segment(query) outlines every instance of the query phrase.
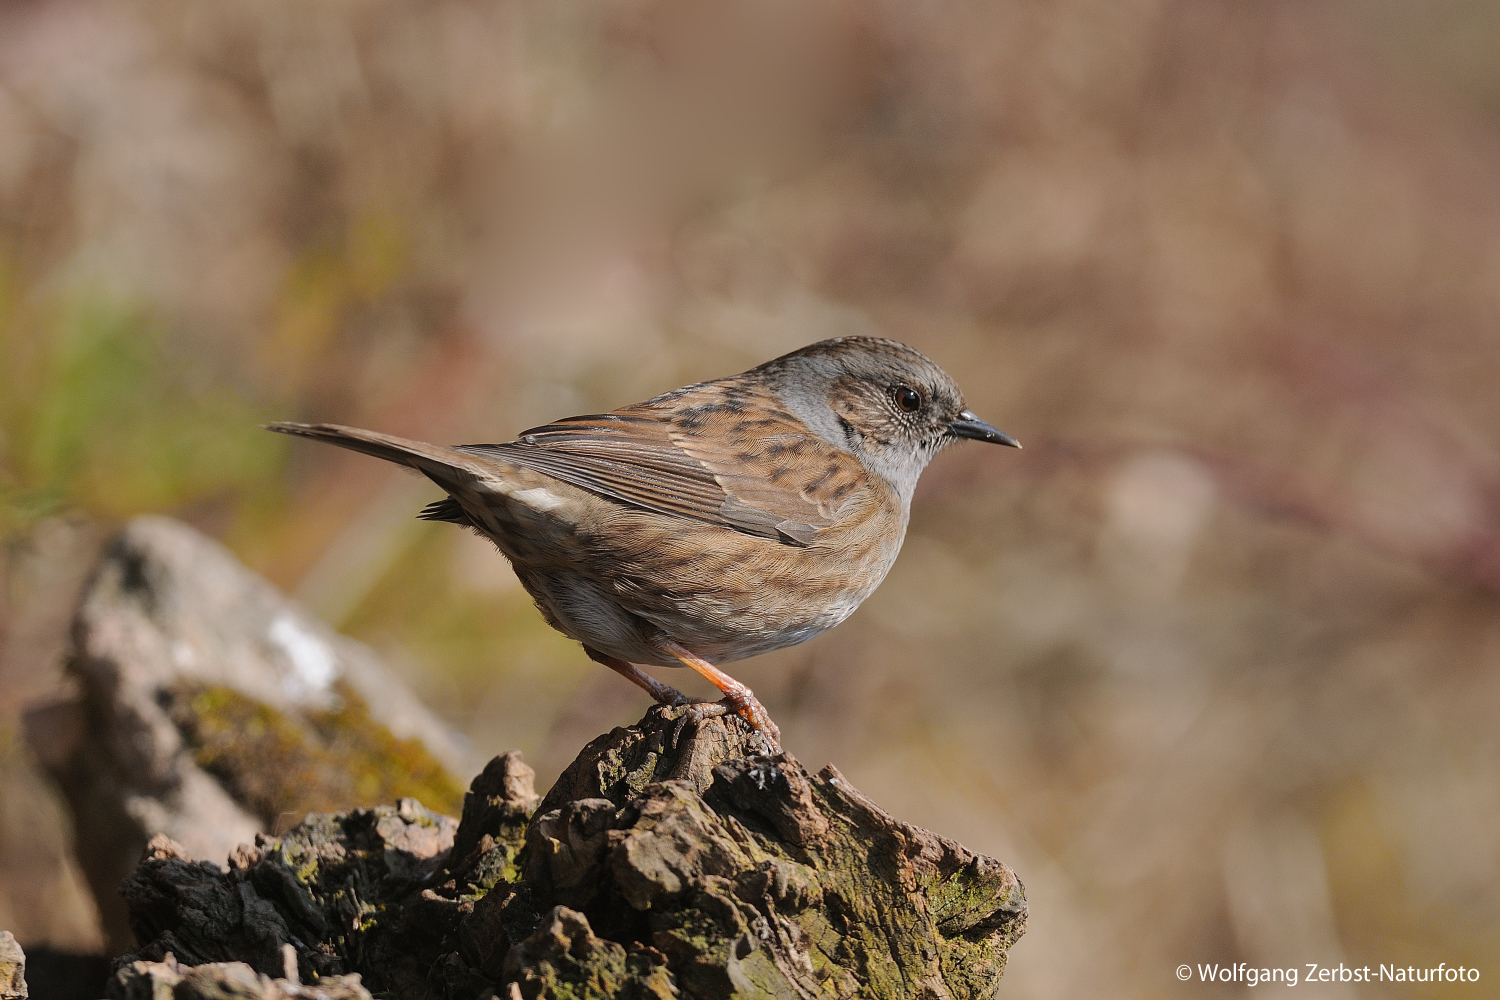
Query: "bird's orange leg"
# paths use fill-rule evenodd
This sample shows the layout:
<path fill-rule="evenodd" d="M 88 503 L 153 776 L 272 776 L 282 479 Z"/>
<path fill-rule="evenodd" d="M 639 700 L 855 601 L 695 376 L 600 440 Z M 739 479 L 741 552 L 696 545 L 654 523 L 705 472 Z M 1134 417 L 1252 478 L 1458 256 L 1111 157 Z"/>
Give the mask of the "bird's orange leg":
<path fill-rule="evenodd" d="M 691 704 L 698 701 L 687 696 L 675 688 L 656 679 L 633 664 L 602 653 L 585 646 L 585 651 L 590 658 L 610 668 L 643 689 L 657 702 L 661 704 L 676 706 Z"/>
<path fill-rule="evenodd" d="M 764 707 L 755 697 L 749 687 L 731 677 L 712 664 L 669 639 L 661 638 L 654 644 L 662 651 L 669 654 L 697 672 L 725 694 L 725 698 L 717 704 L 738 714 L 770 739 L 780 749 L 780 731 Z"/>

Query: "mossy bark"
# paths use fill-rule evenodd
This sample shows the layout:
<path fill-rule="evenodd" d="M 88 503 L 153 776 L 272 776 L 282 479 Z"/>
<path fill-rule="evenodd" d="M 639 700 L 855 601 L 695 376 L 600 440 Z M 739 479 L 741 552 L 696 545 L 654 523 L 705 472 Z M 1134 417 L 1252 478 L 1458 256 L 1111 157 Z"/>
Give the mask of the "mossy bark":
<path fill-rule="evenodd" d="M 170 951 L 181 965 L 241 961 L 268 977 L 288 972 L 311 985 L 356 972 L 375 995 L 453 1000 L 615 997 L 960 998 L 991 996 L 1027 916 L 1023 887 L 1006 865 L 895 819 L 852 788 L 831 766 L 813 775 L 733 718 L 689 724 L 676 709 L 654 708 L 637 726 L 616 730 L 590 744 L 539 805 L 519 755 L 500 756 L 473 782 L 458 823 L 406 799 L 393 807 L 314 816 L 281 838 L 263 838 L 232 856 L 229 871 L 185 860 L 159 841 L 123 889 L 142 948 L 127 959 L 162 962 Z M 141 968 L 122 961 L 113 995 L 129 996 Z"/>

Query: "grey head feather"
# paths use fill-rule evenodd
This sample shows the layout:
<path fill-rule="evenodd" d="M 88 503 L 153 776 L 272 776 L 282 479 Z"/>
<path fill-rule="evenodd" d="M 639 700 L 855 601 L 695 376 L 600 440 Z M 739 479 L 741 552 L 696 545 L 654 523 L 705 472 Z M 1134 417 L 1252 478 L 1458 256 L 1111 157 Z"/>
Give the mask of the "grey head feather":
<path fill-rule="evenodd" d="M 953 440 L 946 427 L 964 408 L 962 395 L 953 379 L 936 363 L 909 346 L 882 338 L 851 337 L 819 342 L 772 361 L 755 370 L 769 378 L 779 398 L 789 411 L 823 441 L 853 455 L 869 470 L 890 484 L 906 506 L 910 503 L 918 479 L 937 451 Z M 856 385 L 869 396 L 873 411 L 879 413 L 894 388 L 903 384 L 919 390 L 930 413 L 922 420 L 902 424 L 892 410 L 898 433 L 882 435 L 875 428 L 840 414 L 833 406 L 834 386 L 841 383 Z"/>

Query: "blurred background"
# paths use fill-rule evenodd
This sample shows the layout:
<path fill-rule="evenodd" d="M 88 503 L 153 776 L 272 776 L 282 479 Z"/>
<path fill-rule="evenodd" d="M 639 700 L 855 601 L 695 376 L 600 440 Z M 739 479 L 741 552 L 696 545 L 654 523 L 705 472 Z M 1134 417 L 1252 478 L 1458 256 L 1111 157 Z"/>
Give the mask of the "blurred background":
<path fill-rule="evenodd" d="M 1024 452 L 966 446 L 942 454 L 919 487 L 904 553 L 883 588 L 845 624 L 806 645 L 739 666 L 809 766 L 830 761 L 890 811 L 1013 864 L 1027 886 L 1032 919 L 999 989 L 1007 997 L 1228 996 L 1246 989 L 1177 982 L 1179 963 L 1467 965 L 1482 970 L 1478 984 L 1298 987 L 1322 996 L 1500 996 L 1500 6 L 1476 1 L 992 0 L 946 3 L 627 0 L 331 0 L 325 3 L 155 0 L 8 0 L 0 8 L 0 916 L 28 948 L 101 949 L 97 914 L 78 873 L 65 809 L 18 734 L 21 710 L 60 691 L 67 618 L 100 544 L 129 515 L 168 512 L 210 533 L 338 628 L 371 644 L 472 743 L 474 760 L 518 746 L 546 785 L 590 737 L 642 714 L 646 699 L 543 624 L 501 557 L 462 530 L 413 520 L 437 489 L 376 461 L 263 433 L 266 419 L 334 420 L 442 442 L 500 441 L 555 416 L 613 408 L 692 381 L 731 373 L 826 336 L 875 332 L 910 342 L 956 374 L 976 412 L 1023 440 Z"/>

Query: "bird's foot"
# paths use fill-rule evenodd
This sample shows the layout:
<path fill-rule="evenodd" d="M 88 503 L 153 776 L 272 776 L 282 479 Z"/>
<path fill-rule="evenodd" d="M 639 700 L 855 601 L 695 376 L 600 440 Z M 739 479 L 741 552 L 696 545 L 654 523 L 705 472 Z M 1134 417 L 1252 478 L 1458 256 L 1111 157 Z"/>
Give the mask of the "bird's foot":
<path fill-rule="evenodd" d="M 767 711 L 747 687 L 741 691 L 734 692 L 717 701 L 692 700 L 684 716 L 698 723 L 710 718 L 716 718 L 731 714 L 737 714 L 768 739 L 778 753 L 781 749 L 779 728 L 770 717 Z"/>
<path fill-rule="evenodd" d="M 762 704 L 755 697 L 749 687 L 729 676 L 712 664 L 673 641 L 662 637 L 657 640 L 658 647 L 707 679 L 722 691 L 725 697 L 718 702 L 704 703 L 703 708 L 693 710 L 702 713 L 701 718 L 714 717 L 732 712 L 739 715 L 769 739 L 776 751 L 780 752 L 780 731 Z"/>

